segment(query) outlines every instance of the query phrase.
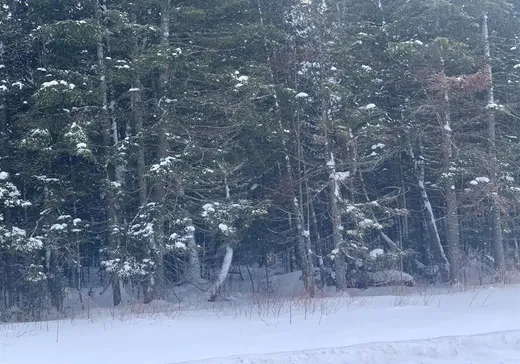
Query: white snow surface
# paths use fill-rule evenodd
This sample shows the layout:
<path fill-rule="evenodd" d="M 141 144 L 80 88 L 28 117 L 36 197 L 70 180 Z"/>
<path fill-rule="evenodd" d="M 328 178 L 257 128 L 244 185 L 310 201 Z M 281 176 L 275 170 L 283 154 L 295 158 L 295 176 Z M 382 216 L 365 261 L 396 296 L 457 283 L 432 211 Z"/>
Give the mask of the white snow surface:
<path fill-rule="evenodd" d="M 480 183 L 489 183 L 490 181 L 491 180 L 487 177 L 479 177 L 475 178 L 476 181 Z"/>
<path fill-rule="evenodd" d="M 388 343 L 382 342 L 356 345 L 348 347 L 311 350 L 260 355 L 236 356 L 198 361 L 184 362 L 188 364 L 258 364 L 262 363 L 311 364 L 321 363 L 334 364 L 448 364 L 482 364 L 486 363 L 517 364 L 520 360 L 520 332 L 515 330 L 510 332 L 462 337 L 446 337 L 429 340 L 407 341 Z"/>
<path fill-rule="evenodd" d="M 366 110 L 370 110 L 376 108 L 376 105 L 372 103 L 370 103 L 365 106 L 360 107 L 359 109 Z"/>
<path fill-rule="evenodd" d="M 520 364 L 520 286 L 470 288 L 462 292 L 441 287 L 385 288 L 371 288 L 365 291 L 350 290 L 348 295 L 302 300 L 300 271 L 272 277 L 273 294 L 269 300 L 250 300 L 248 294 L 237 294 L 231 301 L 209 303 L 203 298 L 196 303 L 176 305 L 162 301 L 146 306 L 149 313 L 143 313 L 143 306 L 130 306 L 126 303 L 115 310 L 98 308 L 98 296 L 86 302 L 88 308 L 78 313 L 77 318 L 39 323 L 4 324 L 0 332 L 0 363 L 31 364 L 166 364 L 181 363 L 236 364 L 295 363 L 364 364 Z M 226 282 L 227 288 L 242 282 L 237 279 L 234 283 Z M 108 301 L 111 294 L 109 289 L 104 296 Z"/>
<path fill-rule="evenodd" d="M 380 248 L 377 248 L 370 251 L 370 257 L 375 259 L 376 258 L 381 255 L 384 255 L 384 250 Z"/>

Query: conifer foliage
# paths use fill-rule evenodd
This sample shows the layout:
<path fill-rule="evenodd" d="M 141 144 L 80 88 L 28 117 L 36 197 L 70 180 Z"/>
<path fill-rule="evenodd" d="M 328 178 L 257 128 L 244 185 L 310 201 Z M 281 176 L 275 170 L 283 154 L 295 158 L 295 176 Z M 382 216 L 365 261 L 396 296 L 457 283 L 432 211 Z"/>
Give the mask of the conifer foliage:
<path fill-rule="evenodd" d="M 192 284 L 207 292 L 211 301 L 223 296 L 222 286 L 233 267 L 281 263 L 289 270 L 302 270 L 302 282 L 310 295 L 331 283 L 341 292 L 352 285 L 350 278 L 353 271 L 397 269 L 425 279 L 462 284 L 485 274 L 501 281 L 520 264 L 519 235 L 520 190 L 519 177 L 520 3 L 506 0 L 471 1 L 253 0 L 88 0 L 84 1 L 6 0 L 0 6 L 0 271 L 1 309 L 16 307 L 36 319 L 49 304 L 62 312 L 65 296 L 71 292 L 86 293 L 95 284 L 111 290 L 114 305 L 121 304 L 123 287 L 133 286 L 144 303 L 169 297 L 173 286 Z"/>

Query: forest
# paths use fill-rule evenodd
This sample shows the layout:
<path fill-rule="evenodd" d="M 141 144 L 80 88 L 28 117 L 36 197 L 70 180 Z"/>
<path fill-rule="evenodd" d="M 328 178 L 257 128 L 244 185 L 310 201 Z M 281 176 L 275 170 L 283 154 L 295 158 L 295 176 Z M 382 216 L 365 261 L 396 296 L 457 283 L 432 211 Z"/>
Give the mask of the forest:
<path fill-rule="evenodd" d="M 208 292 L 209 301 L 221 298 L 221 287 L 229 274 L 242 267 L 283 266 L 286 272 L 302 270 L 302 283 L 310 297 L 327 285 L 341 292 L 358 283 L 351 279 L 352 272 L 391 269 L 410 274 L 418 281 L 463 284 L 512 280 L 520 266 L 520 82 L 520 2 L 501 0 L 21 0 L 4 0 L 0 8 L 0 310 L 16 307 L 34 318 L 48 305 L 60 311 L 67 291 L 87 292 L 95 286 L 111 287 L 113 306 L 120 305 L 122 286 L 134 286 L 144 303 L 166 298 L 173 286 L 192 284 Z"/>

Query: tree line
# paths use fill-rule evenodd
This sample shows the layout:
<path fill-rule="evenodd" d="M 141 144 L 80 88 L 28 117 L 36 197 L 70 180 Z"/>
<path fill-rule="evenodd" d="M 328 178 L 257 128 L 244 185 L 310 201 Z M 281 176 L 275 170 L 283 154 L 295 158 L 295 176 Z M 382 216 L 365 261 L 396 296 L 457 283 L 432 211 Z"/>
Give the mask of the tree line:
<path fill-rule="evenodd" d="M 238 266 L 282 262 L 290 270 L 300 269 L 306 290 L 312 296 L 331 276 L 338 292 L 350 286 L 347 272 L 358 267 L 399 269 L 430 280 L 461 284 L 472 281 L 476 269 L 502 281 L 519 265 L 519 148 L 520 2 L 501 0 L 212 0 L 88 0 L 84 1 L 6 0 L 0 9 L 0 255 L 2 308 L 17 307 L 36 313 L 50 303 L 61 311 L 67 289 L 87 290 L 92 283 L 91 272 L 99 274 L 112 289 L 114 306 L 121 303 L 121 284 L 137 286 L 145 303 L 164 298 L 174 285 L 194 284 L 209 292 L 210 299 L 215 300 L 230 270 Z"/>

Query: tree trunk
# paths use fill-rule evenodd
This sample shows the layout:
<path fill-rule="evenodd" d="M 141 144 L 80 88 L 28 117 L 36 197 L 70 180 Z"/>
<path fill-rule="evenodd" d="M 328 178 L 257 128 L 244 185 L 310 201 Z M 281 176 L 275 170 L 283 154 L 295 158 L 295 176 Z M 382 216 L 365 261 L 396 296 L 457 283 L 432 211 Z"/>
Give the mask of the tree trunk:
<path fill-rule="evenodd" d="M 328 188 L 329 186 L 329 211 L 332 222 L 332 234 L 334 249 L 334 265 L 336 280 L 336 287 L 337 291 L 341 292 L 346 290 L 346 267 L 345 254 L 343 248 L 344 243 L 343 238 L 343 229 L 341 213 L 339 207 L 341 200 L 341 194 L 337 176 L 336 165 L 332 144 L 330 136 L 331 128 L 330 122 L 327 114 L 328 104 L 323 83 L 322 85 L 322 101 L 321 106 L 322 110 L 321 125 L 323 134 L 325 141 L 325 154 L 327 158 L 325 165 L 329 175 Z"/>
<path fill-rule="evenodd" d="M 443 248 L 438 231 L 436 221 L 430 201 L 427 192 L 425 185 L 425 180 L 424 161 L 422 156 L 415 158 L 412 148 L 410 145 L 409 150 L 410 155 L 414 161 L 415 172 L 417 180 L 417 185 L 420 190 L 421 198 L 425 214 L 425 223 L 432 245 L 435 250 L 437 256 L 437 260 L 440 265 L 441 274 L 443 281 L 447 282 L 449 279 L 449 271 L 450 273 L 449 263 Z"/>
<path fill-rule="evenodd" d="M 409 221 L 409 214 L 405 213 L 401 218 L 402 222 L 401 235 L 401 241 L 400 248 L 403 249 L 410 246 L 409 241 L 410 241 L 409 234 L 410 236 Z M 403 173 L 403 166 L 402 155 L 400 152 L 399 157 L 399 171 L 401 186 L 402 204 L 402 208 L 406 211 L 408 211 L 407 196 L 404 176 Z"/>
<path fill-rule="evenodd" d="M 187 233 L 188 231 L 187 247 L 189 251 L 188 262 L 188 278 L 189 282 L 197 284 L 197 283 L 201 282 L 201 268 L 198 250 L 198 247 L 195 240 L 195 235 L 194 233 L 195 229 L 192 223 L 191 219 L 189 219 L 186 225 Z"/>
<path fill-rule="evenodd" d="M 104 45 L 104 35 L 102 21 L 102 10 L 105 6 L 104 0 L 97 0 L 96 7 L 96 21 L 99 28 L 97 43 L 97 55 L 98 69 L 100 80 L 100 90 L 101 116 L 102 126 L 104 130 L 103 137 L 105 152 L 105 157 L 109 160 L 111 142 L 111 133 L 112 127 L 108 112 L 107 75 L 105 66 Z M 108 185 L 106 189 L 106 199 L 105 197 L 108 219 L 108 223 L 109 229 L 108 234 L 110 253 L 108 255 L 117 257 L 116 253 L 120 246 L 120 236 L 119 223 L 115 206 L 116 204 L 115 197 L 112 191 L 112 186 Z M 121 303 L 121 294 L 119 280 L 119 276 L 115 273 L 111 273 L 110 277 L 113 291 L 113 303 L 115 307 Z M 111 185 L 112 179 L 107 172 L 107 182 Z"/>
<path fill-rule="evenodd" d="M 457 195 L 455 184 L 454 173 L 450 170 L 454 167 L 453 154 L 450 103 L 450 97 L 448 88 L 443 88 L 443 97 L 444 101 L 443 108 L 444 111 L 442 123 L 444 140 L 443 156 L 443 160 L 446 179 L 444 186 L 446 206 L 447 239 L 448 255 L 450 266 L 450 280 L 454 283 L 460 283 L 462 279 L 462 262 L 459 231 L 458 206 Z"/>
<path fill-rule="evenodd" d="M 520 252 L 518 240 L 515 236 L 515 238 L 513 238 L 513 246 L 514 262 L 517 266 L 520 262 Z"/>
<path fill-rule="evenodd" d="M 491 63 L 490 45 L 488 27 L 488 16 L 485 12 L 482 17 L 482 34 L 484 45 L 484 55 L 486 59 L 486 70 L 490 80 L 490 84 L 487 90 L 487 103 L 488 139 L 488 150 L 490 157 L 491 179 L 490 183 L 493 188 L 493 192 L 490 197 L 490 208 L 492 232 L 492 247 L 495 267 L 499 277 L 503 277 L 505 270 L 505 259 L 502 235 L 502 218 L 499 204 L 497 200 L 498 189 L 497 170 L 496 139 L 496 125 L 495 110 L 496 106 L 494 98 L 494 94 L 493 77 Z"/>
<path fill-rule="evenodd" d="M 305 222 L 303 196 L 303 182 L 307 183 L 307 176 L 305 172 L 305 166 L 302 166 L 304 159 L 301 142 L 301 135 L 302 133 L 300 120 L 296 119 L 297 125 L 296 127 L 298 156 L 298 187 L 299 199 L 295 199 L 295 208 L 298 212 L 298 225 L 300 226 L 298 230 L 299 236 L 298 245 L 301 245 L 303 261 L 302 262 L 302 271 L 306 289 L 311 297 L 315 297 L 315 290 L 314 269 L 312 255 L 312 249 L 310 239 L 310 233 L 309 222 L 307 218 L 307 225 Z"/>
<path fill-rule="evenodd" d="M 325 77 L 326 71 L 322 63 L 320 74 L 320 84 L 319 88 L 321 101 L 321 111 L 320 126 L 324 140 L 325 170 L 327 170 L 329 177 L 328 183 L 329 191 L 329 212 L 332 224 L 332 234 L 334 249 L 334 264 L 336 280 L 336 290 L 339 292 L 345 291 L 347 287 L 346 276 L 346 265 L 344 247 L 343 233 L 342 214 L 339 206 L 342 200 L 335 159 L 333 140 L 331 136 L 333 126 L 328 114 L 329 108 L 329 95 L 330 91 L 326 85 Z M 322 49 L 320 49 L 321 56 L 324 60 L 325 56 Z"/>
<path fill-rule="evenodd" d="M 229 272 L 233 258 L 233 253 L 234 253 L 233 249 L 230 244 L 225 245 L 226 251 L 221 268 L 216 280 L 213 284 L 211 288 L 211 295 L 209 301 L 213 303 L 216 299 L 217 295 Z"/>
<path fill-rule="evenodd" d="M 460 244 L 459 222 L 458 217 L 458 208 L 457 195 L 453 185 L 450 185 L 446 192 L 446 204 L 447 212 L 446 210 L 447 228 L 447 240 L 448 252 L 450 267 L 450 278 L 453 283 L 458 283 L 462 282 L 462 258 Z"/>
<path fill-rule="evenodd" d="M 345 254 L 343 250 L 344 241 L 343 240 L 343 229 L 341 215 L 339 210 L 340 190 L 336 176 L 336 172 L 334 156 L 332 152 L 328 152 L 329 160 L 327 164 L 329 171 L 329 212 L 331 217 L 332 223 L 334 251 L 334 265 L 336 280 L 336 289 L 341 292 L 346 290 L 346 267 Z"/>
<path fill-rule="evenodd" d="M 153 284 L 154 297 L 159 298 L 163 298 L 165 281 L 164 262 L 165 226 L 164 207 L 156 218 L 155 227 L 155 245 L 154 249 L 155 255 L 154 259 L 156 265 L 155 278 Z M 159 75 L 159 84 L 160 92 L 157 106 L 161 115 L 158 125 L 158 141 L 157 156 L 160 161 L 168 156 L 168 141 L 167 137 L 168 131 L 167 124 L 169 120 L 169 114 L 168 109 L 162 110 L 160 103 L 166 96 L 169 85 L 168 69 L 163 69 Z M 169 45 L 170 25 L 171 0 L 161 0 L 161 37 L 160 44 L 165 53 Z M 154 191 L 154 199 L 160 206 L 165 204 L 166 191 L 165 181 L 159 181 L 156 185 Z"/>
<path fill-rule="evenodd" d="M 319 229 L 315 212 L 314 207 L 312 203 L 310 203 L 310 219 L 311 219 L 315 237 L 315 248 L 317 257 L 317 261 L 320 272 L 320 279 L 321 287 L 325 287 L 326 283 L 325 278 L 325 273 L 323 257 L 323 250 L 321 246 L 321 238 Z"/>
<path fill-rule="evenodd" d="M 144 136 L 143 123 L 141 90 L 142 86 L 137 76 L 132 87 L 137 90 L 131 93 L 131 107 L 132 111 L 137 142 L 137 173 L 139 188 L 139 199 L 140 207 L 143 207 L 147 201 L 147 187 L 146 172 L 145 153 Z"/>
<path fill-rule="evenodd" d="M 133 86 L 134 91 L 131 94 L 131 107 L 137 142 L 136 165 L 137 163 L 137 175 L 139 191 L 139 207 L 143 208 L 146 204 L 148 200 L 148 188 L 146 176 L 146 171 L 145 152 L 142 108 L 141 87 L 142 87 L 138 77 L 136 77 Z M 153 273 L 150 273 L 142 279 L 143 301 L 146 304 L 152 302 L 154 298 L 153 285 Z M 151 252 L 153 249 L 153 244 L 151 244 L 147 247 Z"/>
<path fill-rule="evenodd" d="M 282 118 L 279 101 L 280 100 L 276 86 L 274 89 L 275 107 L 275 111 L 280 134 L 282 137 L 282 144 L 285 160 L 285 170 L 290 186 L 289 192 L 292 204 L 291 212 L 296 217 L 297 237 L 297 252 L 299 257 L 302 274 L 305 287 L 312 297 L 315 293 L 315 288 L 312 270 L 312 260 L 309 254 L 310 244 L 309 238 L 305 232 L 304 227 L 303 209 L 301 205 L 302 201 L 298 199 L 295 190 L 296 186 L 294 181 L 290 155 Z M 261 26 L 264 25 L 263 13 L 260 0 L 257 3 Z M 270 68 L 270 77 L 272 82 L 275 83 L 274 71 Z M 265 51 L 268 53 L 267 40 L 264 36 L 264 43 Z M 267 56 L 267 64 L 271 65 L 271 58 L 269 54 Z M 289 213 L 289 221 L 291 221 L 291 216 Z M 299 134 L 298 141 L 299 143 Z"/>

